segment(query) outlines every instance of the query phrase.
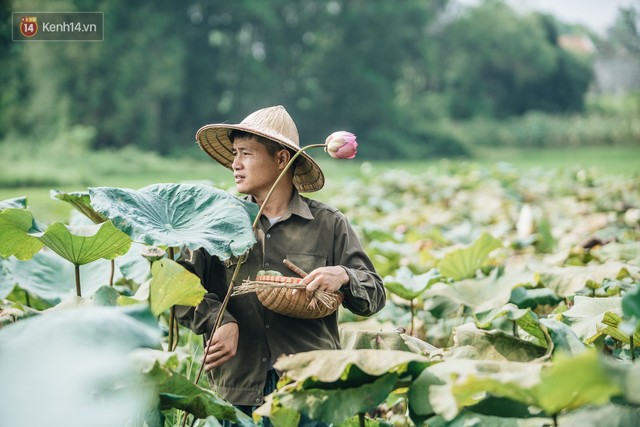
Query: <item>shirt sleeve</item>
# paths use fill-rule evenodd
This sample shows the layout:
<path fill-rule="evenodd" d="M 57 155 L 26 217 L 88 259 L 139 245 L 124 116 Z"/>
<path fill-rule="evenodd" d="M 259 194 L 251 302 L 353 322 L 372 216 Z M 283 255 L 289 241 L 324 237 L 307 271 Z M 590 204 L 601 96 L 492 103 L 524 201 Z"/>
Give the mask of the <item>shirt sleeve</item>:
<path fill-rule="evenodd" d="M 226 279 L 224 265 L 216 258 L 211 256 L 202 249 L 194 251 L 184 250 L 183 255 L 178 262 L 190 271 L 199 277 L 203 286 L 207 291 L 203 299 L 196 307 L 175 305 L 175 314 L 178 322 L 198 334 L 209 334 L 213 328 L 223 300 L 226 287 L 223 283 Z M 229 313 L 225 311 L 222 323 L 236 322 L 235 318 Z"/>
<path fill-rule="evenodd" d="M 381 310 L 384 306 L 386 301 L 386 293 L 382 279 L 376 272 L 372 262 L 365 252 L 360 241 L 355 232 L 344 215 L 337 213 L 338 219 L 335 230 L 334 243 L 334 259 L 336 263 L 344 268 L 349 277 L 349 283 L 342 288 L 345 298 L 343 305 L 357 315 L 370 316 Z"/>

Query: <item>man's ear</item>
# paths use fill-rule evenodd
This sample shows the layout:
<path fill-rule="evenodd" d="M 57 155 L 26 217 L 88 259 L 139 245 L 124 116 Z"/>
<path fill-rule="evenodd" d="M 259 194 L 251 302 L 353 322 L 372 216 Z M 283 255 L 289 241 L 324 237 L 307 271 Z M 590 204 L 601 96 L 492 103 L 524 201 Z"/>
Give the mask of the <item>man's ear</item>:
<path fill-rule="evenodd" d="M 276 155 L 277 157 L 279 167 L 284 168 L 289 161 L 291 157 L 291 153 L 286 149 L 283 149 L 278 151 Z"/>

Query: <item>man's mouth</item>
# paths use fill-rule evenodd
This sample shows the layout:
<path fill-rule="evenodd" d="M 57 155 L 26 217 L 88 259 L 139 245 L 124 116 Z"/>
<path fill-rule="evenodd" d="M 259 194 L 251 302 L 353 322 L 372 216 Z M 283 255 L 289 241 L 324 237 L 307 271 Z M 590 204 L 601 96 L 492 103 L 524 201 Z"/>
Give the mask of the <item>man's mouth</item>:
<path fill-rule="evenodd" d="M 242 181 L 245 177 L 242 175 L 234 175 L 235 184 L 236 183 L 238 183 Z"/>

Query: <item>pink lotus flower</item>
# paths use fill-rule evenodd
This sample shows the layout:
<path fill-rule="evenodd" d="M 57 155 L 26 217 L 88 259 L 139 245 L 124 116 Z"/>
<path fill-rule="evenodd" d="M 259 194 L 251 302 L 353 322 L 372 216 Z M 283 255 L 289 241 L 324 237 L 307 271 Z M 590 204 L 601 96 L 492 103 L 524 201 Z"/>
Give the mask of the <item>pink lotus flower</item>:
<path fill-rule="evenodd" d="M 331 157 L 338 159 L 350 159 L 354 158 L 357 152 L 357 147 L 356 136 L 350 132 L 342 131 L 337 131 L 328 136 L 325 142 L 326 146 L 325 149 Z"/>

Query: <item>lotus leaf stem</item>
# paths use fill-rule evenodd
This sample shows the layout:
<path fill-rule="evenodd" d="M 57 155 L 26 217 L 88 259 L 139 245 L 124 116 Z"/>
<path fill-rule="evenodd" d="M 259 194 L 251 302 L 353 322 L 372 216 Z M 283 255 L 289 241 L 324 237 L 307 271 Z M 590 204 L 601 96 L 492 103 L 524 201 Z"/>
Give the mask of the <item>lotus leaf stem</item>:
<path fill-rule="evenodd" d="M 80 265 L 78 264 L 74 264 L 75 270 L 75 276 L 76 292 L 78 297 L 81 297 L 81 292 L 80 273 Z"/>

